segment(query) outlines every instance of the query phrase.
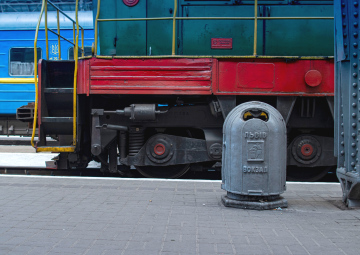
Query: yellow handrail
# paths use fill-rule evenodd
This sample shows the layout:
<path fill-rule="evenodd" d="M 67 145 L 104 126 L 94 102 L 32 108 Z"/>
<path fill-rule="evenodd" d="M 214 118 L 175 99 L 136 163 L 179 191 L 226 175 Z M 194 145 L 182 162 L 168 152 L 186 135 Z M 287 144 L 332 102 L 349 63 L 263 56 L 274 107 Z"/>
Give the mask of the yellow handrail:
<path fill-rule="evenodd" d="M 45 6 L 45 30 L 46 46 L 46 58 L 49 59 L 49 50 L 48 47 L 49 49 L 48 45 L 49 47 L 48 42 L 48 37 L 47 22 L 47 1 L 44 2 Z"/>
<path fill-rule="evenodd" d="M 95 22 L 95 36 L 94 51 L 94 55 L 97 55 L 97 45 L 98 29 L 98 24 L 100 9 L 100 0 L 98 0 L 97 5 L 97 12 Z"/>
<path fill-rule="evenodd" d="M 31 141 L 31 146 L 35 148 L 34 140 L 35 136 L 36 129 L 37 123 L 37 119 L 38 99 L 38 88 L 37 69 L 37 41 L 39 29 L 41 21 L 45 6 L 45 4 L 44 4 L 46 0 L 42 0 L 42 5 L 40 13 L 40 16 L 37 25 L 35 34 L 34 47 L 34 73 L 35 93 L 35 99 L 34 116 L 33 127 Z"/>
<path fill-rule="evenodd" d="M 58 41 L 58 54 L 59 58 L 57 59 L 61 60 L 61 52 L 60 37 L 61 39 L 60 32 L 60 25 L 59 14 L 59 10 L 57 10 L 57 25 Z"/>
<path fill-rule="evenodd" d="M 258 25 L 257 21 L 258 17 L 257 18 L 258 14 L 258 11 L 257 13 L 258 7 L 258 0 L 255 0 L 254 7 L 254 46 L 253 55 L 256 56 L 257 54 L 257 25 Z"/>
<path fill-rule="evenodd" d="M 100 4 L 101 0 L 97 0 L 97 12 L 95 22 L 95 56 L 96 54 L 98 41 L 98 22 L 119 21 L 143 21 L 166 20 L 173 20 L 172 43 L 172 52 L 171 56 L 175 56 L 176 26 L 176 21 L 179 20 L 254 20 L 254 47 L 253 56 L 259 57 L 261 56 L 257 56 L 257 24 L 258 20 L 284 20 L 319 19 L 323 20 L 330 19 L 334 19 L 334 17 L 258 17 L 258 0 L 255 0 L 254 5 L 254 17 L 176 17 L 177 11 L 177 1 L 179 0 L 174 0 L 174 12 L 173 17 L 167 17 L 145 18 L 117 18 L 103 19 L 99 19 L 100 8 Z M 226 57 L 225 55 L 221 57 Z"/>
<path fill-rule="evenodd" d="M 78 0 L 76 0 L 75 19 L 76 17 L 76 37 L 74 49 L 74 57 L 75 63 L 74 76 L 74 80 L 73 99 L 73 146 L 76 146 L 77 124 L 76 118 L 77 116 L 77 79 L 78 59 L 78 46 L 79 32 L 78 13 Z"/>
<path fill-rule="evenodd" d="M 42 5 L 39 19 L 37 24 L 34 43 L 34 78 L 30 80 L 35 83 L 35 107 L 34 112 L 33 131 L 31 139 L 31 145 L 35 148 L 34 140 L 35 134 L 35 130 L 37 125 L 38 101 L 38 81 L 37 77 L 38 73 L 37 58 L 37 46 L 38 34 L 40 25 L 44 11 L 45 11 L 45 26 L 46 48 L 46 56 L 49 60 L 48 41 L 48 30 L 58 36 L 58 46 L 59 60 L 61 59 L 60 38 L 64 39 L 74 45 L 74 59 L 75 63 L 74 76 L 73 103 L 73 147 L 52 147 L 38 148 L 37 151 L 69 152 L 74 151 L 76 144 L 76 140 L 77 132 L 76 128 L 77 124 L 76 118 L 77 114 L 76 110 L 77 106 L 77 78 L 79 41 L 79 27 L 81 28 L 82 42 L 82 47 L 80 48 L 82 51 L 82 56 L 84 56 L 84 28 L 79 25 L 78 18 L 78 0 L 76 0 L 75 21 L 73 20 L 56 6 L 48 0 L 42 0 Z M 62 14 L 73 22 L 73 30 L 74 42 L 72 43 L 67 39 L 60 35 L 60 31 L 59 12 L 63 13 Z M 48 1 L 57 11 L 57 33 L 47 27 L 47 5 Z M 20 79 L 12 81 L 12 83 L 18 82 L 19 83 L 24 83 L 25 79 L 20 82 Z M 75 32 L 75 24 L 76 26 L 76 35 Z"/>
<path fill-rule="evenodd" d="M 84 48 L 84 30 L 82 27 L 81 31 L 82 45 L 82 56 L 83 58 L 85 53 Z"/>
<path fill-rule="evenodd" d="M 172 55 L 175 55 L 175 45 L 176 29 L 176 22 L 177 6 L 177 0 L 174 0 L 174 9 L 173 22 L 173 26 L 172 43 Z"/>

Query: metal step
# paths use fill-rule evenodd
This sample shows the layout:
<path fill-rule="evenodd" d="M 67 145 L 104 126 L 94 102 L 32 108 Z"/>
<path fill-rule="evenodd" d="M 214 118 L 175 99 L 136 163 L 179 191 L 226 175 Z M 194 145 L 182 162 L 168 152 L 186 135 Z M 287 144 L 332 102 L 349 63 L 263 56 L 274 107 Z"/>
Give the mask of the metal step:
<path fill-rule="evenodd" d="M 42 117 L 41 119 L 43 123 L 72 123 L 73 121 L 73 117 Z"/>
<path fill-rule="evenodd" d="M 73 152 L 75 151 L 75 147 L 73 146 L 55 146 L 57 147 L 49 146 L 40 146 L 36 147 L 36 152 Z"/>
<path fill-rule="evenodd" d="M 45 88 L 44 91 L 46 93 L 64 94 L 72 94 L 73 92 L 73 88 Z"/>

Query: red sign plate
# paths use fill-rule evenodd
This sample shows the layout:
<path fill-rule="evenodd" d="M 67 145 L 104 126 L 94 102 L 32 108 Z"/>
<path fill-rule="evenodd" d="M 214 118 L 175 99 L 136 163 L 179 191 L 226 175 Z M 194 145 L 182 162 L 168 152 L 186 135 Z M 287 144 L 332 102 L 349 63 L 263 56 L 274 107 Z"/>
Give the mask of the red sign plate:
<path fill-rule="evenodd" d="M 211 49 L 232 49 L 232 38 L 211 38 Z"/>

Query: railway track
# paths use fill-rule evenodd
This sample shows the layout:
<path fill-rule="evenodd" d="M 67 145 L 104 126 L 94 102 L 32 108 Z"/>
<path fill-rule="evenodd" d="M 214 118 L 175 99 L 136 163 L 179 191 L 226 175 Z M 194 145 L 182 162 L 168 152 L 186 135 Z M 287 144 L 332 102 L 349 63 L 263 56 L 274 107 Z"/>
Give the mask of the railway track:
<path fill-rule="evenodd" d="M 66 176 L 77 176 L 100 177 L 129 177 L 140 178 L 142 177 L 134 168 L 128 172 L 121 172 L 116 174 L 112 174 L 108 172 L 102 172 L 100 169 L 100 163 L 92 161 L 86 169 L 71 169 L 59 170 L 46 168 L 45 161 L 50 161 L 58 154 L 50 153 L 44 153 L 36 154 L 33 148 L 27 144 L 26 146 L 20 145 L 0 145 L 0 174 L 34 175 Z M 202 169 L 193 168 L 179 179 L 196 179 L 217 180 L 221 179 L 220 167 L 213 169 L 205 169 L 205 171 L 198 171 Z M 335 172 L 331 172 L 319 181 L 324 182 L 338 182 Z M 26 142 L 28 138 L 21 138 L 22 142 Z M 0 139 L 7 140 L 3 137 L 0 137 Z"/>
<path fill-rule="evenodd" d="M 96 177 L 105 176 L 100 174 L 99 173 L 99 169 L 93 168 L 74 170 L 71 169 L 67 170 L 57 170 L 41 168 L 36 168 L 16 167 L 0 167 L 0 174 L 23 175 L 39 175 L 60 176 L 92 176 Z"/>
<path fill-rule="evenodd" d="M 99 168 L 92 168 L 80 169 L 72 170 L 74 169 L 62 170 L 58 170 L 42 168 L 18 167 L 0 167 L 0 174 L 11 175 L 34 175 L 57 176 L 73 176 L 96 177 L 107 177 L 130 178 L 144 178 L 134 170 L 132 173 L 124 174 L 126 173 L 114 174 L 101 172 Z M 217 171 L 208 171 L 202 172 L 190 171 L 178 179 L 188 179 L 221 180 L 221 173 Z M 324 177 L 317 182 L 338 182 L 338 180 L 335 173 L 330 173 Z"/>
<path fill-rule="evenodd" d="M 0 166 L 0 174 L 19 175 L 37 175 L 60 176 L 73 176 L 96 177 L 107 177 L 130 178 L 144 178 L 135 170 L 131 171 L 127 173 L 119 172 L 118 174 L 114 174 L 107 172 L 101 172 L 99 168 L 93 167 L 89 167 L 85 169 L 71 169 L 63 170 L 49 169 L 37 167 L 24 167 L 8 166 L 6 167 Z M 221 180 L 221 173 L 218 171 L 209 170 L 204 172 L 190 171 L 180 178 L 178 179 L 196 179 L 217 180 Z"/>

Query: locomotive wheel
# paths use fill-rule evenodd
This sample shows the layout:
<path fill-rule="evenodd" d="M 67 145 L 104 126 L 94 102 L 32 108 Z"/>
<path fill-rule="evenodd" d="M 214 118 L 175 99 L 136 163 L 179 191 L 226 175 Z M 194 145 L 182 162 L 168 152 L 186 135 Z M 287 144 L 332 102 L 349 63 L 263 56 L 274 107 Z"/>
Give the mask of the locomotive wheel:
<path fill-rule="evenodd" d="M 150 178 L 164 178 L 171 179 L 178 178 L 186 173 L 190 168 L 190 164 L 185 164 L 181 165 L 159 166 L 135 166 L 138 172 L 145 177 Z M 185 137 L 194 137 L 189 129 L 167 128 L 163 133 L 165 134 Z M 165 156 L 167 151 L 167 146 L 164 147 L 156 144 L 154 148 L 155 152 L 158 156 Z M 152 135 L 154 134 L 156 133 L 152 133 Z"/>
<path fill-rule="evenodd" d="M 331 166 L 313 167 L 314 168 L 308 167 L 287 166 L 287 181 L 311 182 L 314 182 L 319 180 L 325 176 L 331 169 L 332 168 Z"/>
<path fill-rule="evenodd" d="M 184 164 L 186 165 L 181 165 L 161 166 L 136 166 L 137 171 L 145 177 L 152 178 L 162 178 L 171 179 L 178 178 L 183 175 L 189 170 L 190 164 Z"/>

